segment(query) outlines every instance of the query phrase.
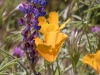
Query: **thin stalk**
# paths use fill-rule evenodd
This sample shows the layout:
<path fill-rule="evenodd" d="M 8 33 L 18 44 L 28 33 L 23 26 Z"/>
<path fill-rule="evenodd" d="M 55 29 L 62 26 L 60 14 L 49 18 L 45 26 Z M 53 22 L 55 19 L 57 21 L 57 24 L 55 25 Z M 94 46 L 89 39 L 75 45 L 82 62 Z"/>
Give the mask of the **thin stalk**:
<path fill-rule="evenodd" d="M 52 75 L 54 75 L 54 67 L 52 62 Z"/>
<path fill-rule="evenodd" d="M 53 73 L 53 75 L 55 75 L 55 73 L 57 69 L 57 67 L 56 67 Z"/>
<path fill-rule="evenodd" d="M 72 62 L 73 71 L 74 75 L 76 75 L 76 66 L 73 60 L 74 59 L 72 55 L 71 57 L 71 64 Z"/>
<path fill-rule="evenodd" d="M 16 61 L 22 66 L 25 71 L 26 71 L 27 75 L 30 75 L 24 65 L 18 60 Z M 0 50 L 1 51 L 14 59 L 16 59 L 16 58 L 5 51 L 1 49 Z"/>
<path fill-rule="evenodd" d="M 72 50 L 68 50 L 70 55 L 70 58 L 73 69 L 74 75 L 76 74 L 76 66 L 74 64 L 74 60 L 73 62 L 74 57 L 73 59 L 73 53 L 70 51 Z M 72 47 L 69 48 L 71 49 Z"/>
<path fill-rule="evenodd" d="M 85 75 L 84 74 L 86 70 L 87 65 L 83 66 L 82 70 L 81 75 Z"/>
<path fill-rule="evenodd" d="M 76 66 L 73 60 L 73 69 L 74 75 L 76 75 Z"/>
<path fill-rule="evenodd" d="M 91 54 L 92 53 L 91 44 L 90 46 L 89 38 L 87 34 L 86 32 L 86 34 L 87 39 L 89 46 Z"/>
<path fill-rule="evenodd" d="M 29 61 L 30 66 L 34 74 L 35 75 L 37 75 L 37 73 L 35 69 L 35 64 L 36 66 L 37 60 L 36 63 L 33 63 Z M 28 61 L 30 57 L 29 56 L 28 52 L 26 52 L 25 51 Z"/>
<path fill-rule="evenodd" d="M 49 75 L 51 75 L 51 71 L 50 64 L 47 64 L 48 70 Z"/>
<path fill-rule="evenodd" d="M 81 39 L 85 31 L 85 29 L 84 27 L 82 34 L 80 35 L 79 44 L 80 45 L 81 41 Z M 80 50 L 80 46 L 79 45 L 79 47 Z"/>
<path fill-rule="evenodd" d="M 33 64 L 30 64 L 34 74 L 37 75 L 37 73 L 34 66 L 31 65 Z"/>
<path fill-rule="evenodd" d="M 86 24 L 85 26 L 83 19 L 82 18 L 81 12 L 79 8 L 79 4 L 78 0 L 77 1 L 79 12 L 82 20 L 82 24 L 83 23 L 85 28 L 86 28 Z M 88 42 L 90 50 L 90 52 L 92 52 L 91 47 L 89 40 L 87 33 L 86 34 L 86 35 Z M 87 24 L 87 26 L 88 26 L 88 25 Z"/>
<path fill-rule="evenodd" d="M 12 68 L 12 74 L 14 74 L 14 68 L 15 68 L 13 63 Z"/>
<path fill-rule="evenodd" d="M 58 58 L 57 61 L 56 61 L 58 69 L 59 75 L 61 75 L 60 68 L 58 62 Z"/>
<path fill-rule="evenodd" d="M 76 66 L 74 66 L 73 73 L 74 71 L 74 75 L 76 75 Z"/>
<path fill-rule="evenodd" d="M 78 0 L 76 0 L 78 7 L 80 16 L 83 24 L 84 24 L 82 13 L 81 13 Z"/>

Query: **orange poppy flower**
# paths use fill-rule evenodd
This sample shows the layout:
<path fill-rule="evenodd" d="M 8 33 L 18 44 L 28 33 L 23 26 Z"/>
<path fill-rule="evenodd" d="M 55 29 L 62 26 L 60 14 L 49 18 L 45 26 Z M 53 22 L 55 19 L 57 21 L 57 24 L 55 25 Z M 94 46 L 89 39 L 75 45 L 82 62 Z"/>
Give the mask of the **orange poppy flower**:
<path fill-rule="evenodd" d="M 39 55 L 40 55 L 45 59 L 50 62 L 54 62 L 54 61 L 58 55 L 59 52 L 61 47 L 66 39 L 67 37 L 67 35 L 63 33 L 60 32 L 60 28 L 61 30 L 64 26 L 65 28 L 65 26 L 68 21 L 63 24 L 63 25 L 59 27 L 58 24 L 58 14 L 55 12 L 51 12 L 49 15 L 49 20 L 48 18 L 49 23 L 47 23 L 45 18 L 43 17 L 39 17 L 39 25 L 41 25 L 40 33 L 41 32 L 42 32 L 44 36 L 44 40 L 43 41 L 39 38 L 36 38 L 35 41 Z"/>
<path fill-rule="evenodd" d="M 100 50 L 95 54 L 89 54 L 84 57 L 83 56 L 82 62 L 86 63 L 87 64 L 92 67 L 100 74 Z"/>

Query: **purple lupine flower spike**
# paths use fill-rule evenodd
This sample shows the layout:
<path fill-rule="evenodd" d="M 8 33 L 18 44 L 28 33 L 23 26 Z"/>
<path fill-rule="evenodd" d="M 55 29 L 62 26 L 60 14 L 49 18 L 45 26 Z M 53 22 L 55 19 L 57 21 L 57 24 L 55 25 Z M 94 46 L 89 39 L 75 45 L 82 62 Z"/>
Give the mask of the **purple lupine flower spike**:
<path fill-rule="evenodd" d="M 30 4 L 21 4 L 23 5 L 19 6 L 20 12 L 21 10 L 24 14 L 25 12 L 25 14 L 24 18 L 20 18 L 18 21 L 19 25 L 24 26 L 24 28 L 21 33 L 23 42 L 21 45 L 22 48 L 26 54 L 28 59 L 32 65 L 35 65 L 37 63 L 38 59 L 38 53 L 36 49 L 35 40 L 33 40 L 39 36 L 39 31 L 41 28 L 42 27 L 38 25 L 38 17 L 43 16 L 47 13 L 44 11 L 44 7 L 46 4 L 47 3 L 46 0 L 28 0 L 27 1 L 32 3 Z M 36 4 L 38 4 L 38 8 L 37 5 Z M 40 4 L 40 8 L 39 6 Z M 35 75 L 37 75 L 36 73 Z"/>

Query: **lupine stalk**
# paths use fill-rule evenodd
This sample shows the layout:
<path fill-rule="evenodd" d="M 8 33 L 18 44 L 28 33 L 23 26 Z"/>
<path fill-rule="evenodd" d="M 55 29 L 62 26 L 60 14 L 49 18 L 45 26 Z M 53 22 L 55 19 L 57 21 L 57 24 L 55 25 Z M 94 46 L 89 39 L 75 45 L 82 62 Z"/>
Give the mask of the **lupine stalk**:
<path fill-rule="evenodd" d="M 20 18 L 18 21 L 18 22 L 20 26 L 24 26 L 24 28 L 21 33 L 22 34 L 22 38 L 23 42 L 21 46 L 25 52 L 28 60 L 29 60 L 30 64 L 31 67 L 35 75 L 40 75 L 40 73 L 37 74 L 36 70 L 35 69 L 36 64 L 38 60 L 38 53 L 36 49 L 35 40 L 32 40 L 38 37 L 39 31 L 41 27 L 42 26 L 38 26 L 38 17 L 43 16 L 47 13 L 44 11 L 44 7 L 46 4 L 47 3 L 46 0 L 26 0 L 32 4 L 22 4 L 22 6 L 19 6 L 20 12 L 21 10 L 24 14 L 25 12 L 25 14 L 24 18 Z M 37 5 L 37 4 L 39 4 L 38 8 Z"/>

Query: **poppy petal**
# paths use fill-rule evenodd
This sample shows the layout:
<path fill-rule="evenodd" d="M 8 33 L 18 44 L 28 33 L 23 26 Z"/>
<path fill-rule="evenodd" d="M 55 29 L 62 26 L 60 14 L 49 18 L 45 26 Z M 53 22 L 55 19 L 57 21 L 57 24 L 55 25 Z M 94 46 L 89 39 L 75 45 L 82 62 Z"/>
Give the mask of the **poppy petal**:
<path fill-rule="evenodd" d="M 53 62 L 54 61 L 53 56 L 53 52 L 50 45 L 45 45 L 47 44 L 43 43 L 41 39 L 37 38 L 36 37 L 35 41 L 37 48 L 37 50 L 39 54 L 40 55 L 46 60 L 50 62 Z"/>
<path fill-rule="evenodd" d="M 50 32 L 55 31 L 59 28 L 57 26 L 52 24 L 48 24 L 47 32 Z"/>
<path fill-rule="evenodd" d="M 51 12 L 49 15 L 48 21 L 50 22 L 48 23 L 55 25 L 56 28 L 58 28 L 58 13 L 56 12 Z"/>
<path fill-rule="evenodd" d="M 61 40 L 65 39 L 65 41 L 68 36 L 66 34 L 62 33 L 59 32 L 56 37 L 57 37 L 56 40 L 56 44 L 58 44 Z M 64 42 L 64 41 L 63 40 L 63 42 Z"/>
<path fill-rule="evenodd" d="M 40 17 L 38 18 L 39 24 L 37 25 L 41 26 L 40 32 L 43 34 L 45 34 L 47 31 L 48 27 L 48 23 L 46 21 L 45 17 Z"/>
<path fill-rule="evenodd" d="M 95 57 L 96 55 L 95 59 L 96 57 L 97 66 L 97 70 L 100 75 L 100 50 L 96 53 Z"/>
<path fill-rule="evenodd" d="M 34 41 L 35 39 L 35 44 L 38 45 L 39 44 L 43 44 L 43 41 L 39 38 L 35 38 Z"/>
<path fill-rule="evenodd" d="M 58 31 L 53 31 L 51 32 L 47 32 L 47 34 L 45 34 L 44 38 L 45 40 L 43 41 L 45 41 L 47 45 L 51 45 L 54 49 L 55 47 L 56 37 L 58 33 Z"/>
<path fill-rule="evenodd" d="M 67 21 L 63 23 L 60 27 L 60 29 L 63 29 L 70 20 L 69 18 Z"/>
<path fill-rule="evenodd" d="M 90 54 L 86 55 L 84 58 L 83 56 L 82 62 L 83 62 L 89 65 L 95 69 L 96 71 L 97 69 L 97 64 L 95 58 L 95 54 Z"/>
<path fill-rule="evenodd" d="M 44 44 L 39 44 L 37 47 L 37 48 L 39 55 L 40 55 L 45 59 L 50 62 L 51 62 L 55 61 L 53 59 L 53 55 L 51 47 L 52 46 L 48 46 Z"/>
<path fill-rule="evenodd" d="M 45 17 L 42 16 L 38 18 L 39 24 L 37 25 L 43 26 L 41 25 L 47 24 Z"/>
<path fill-rule="evenodd" d="M 60 34 L 58 37 L 60 37 L 62 35 L 62 38 L 58 39 L 60 41 L 58 42 L 57 43 L 55 47 L 55 50 L 53 50 L 54 60 L 56 59 L 59 53 L 60 49 L 62 46 L 67 37 L 65 34 Z"/>

